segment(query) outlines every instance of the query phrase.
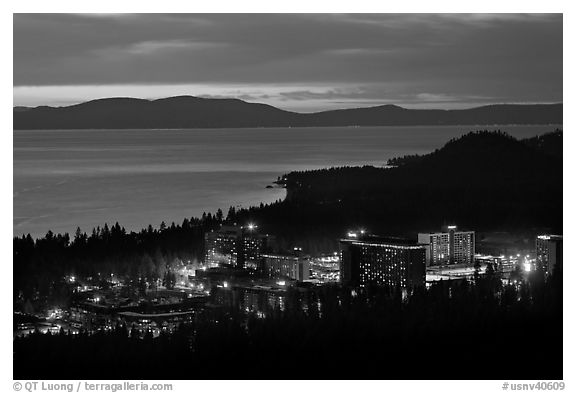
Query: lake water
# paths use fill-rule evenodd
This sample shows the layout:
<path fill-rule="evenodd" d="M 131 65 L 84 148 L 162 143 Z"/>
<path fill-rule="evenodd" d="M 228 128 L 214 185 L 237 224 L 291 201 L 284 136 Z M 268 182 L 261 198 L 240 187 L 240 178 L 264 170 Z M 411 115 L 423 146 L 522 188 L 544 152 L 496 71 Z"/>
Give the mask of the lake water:
<path fill-rule="evenodd" d="M 518 138 L 529 137 L 554 130 L 556 126 L 507 126 L 495 127 L 449 126 L 425 127 L 393 127 L 269 129 L 119 130 L 14 131 L 13 228 L 15 236 L 28 233 L 35 237 L 44 235 L 48 231 L 73 233 L 78 225 L 88 233 L 96 226 L 117 221 L 128 230 L 138 230 L 150 224 L 157 226 L 163 221 L 181 223 L 184 217 L 199 216 L 204 212 L 215 212 L 220 206 L 226 215 L 229 206 L 247 206 L 271 202 L 284 197 L 285 190 L 265 188 L 279 176 L 290 171 L 347 165 L 384 165 L 389 157 L 426 153 L 440 147 L 450 139 L 476 129 L 500 129 Z"/>

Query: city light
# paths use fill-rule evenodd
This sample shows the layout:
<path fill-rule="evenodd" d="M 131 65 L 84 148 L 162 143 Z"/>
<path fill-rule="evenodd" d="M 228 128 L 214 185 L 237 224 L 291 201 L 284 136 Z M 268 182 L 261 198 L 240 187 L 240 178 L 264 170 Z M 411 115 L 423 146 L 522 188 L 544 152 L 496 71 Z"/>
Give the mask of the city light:
<path fill-rule="evenodd" d="M 257 226 L 253 223 L 249 223 L 248 225 L 248 229 L 251 230 L 253 230 L 257 228 Z"/>

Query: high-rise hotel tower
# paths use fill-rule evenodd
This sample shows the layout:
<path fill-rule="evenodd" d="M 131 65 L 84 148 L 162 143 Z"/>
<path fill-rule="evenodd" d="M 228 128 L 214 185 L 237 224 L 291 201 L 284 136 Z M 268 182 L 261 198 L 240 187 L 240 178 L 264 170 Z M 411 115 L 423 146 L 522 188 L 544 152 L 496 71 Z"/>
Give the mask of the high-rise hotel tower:
<path fill-rule="evenodd" d="M 425 285 L 425 269 L 426 247 L 400 238 L 390 238 L 367 235 L 351 232 L 347 239 L 340 239 L 341 253 L 341 282 L 345 285 L 357 286 L 376 285 L 398 288 L 412 288 Z"/>
<path fill-rule="evenodd" d="M 475 251 L 475 231 L 457 231 L 456 225 L 451 225 L 442 228 L 442 232 L 428 233 L 418 233 L 418 243 L 427 246 L 426 255 L 427 265 L 465 264 L 473 264 Z"/>

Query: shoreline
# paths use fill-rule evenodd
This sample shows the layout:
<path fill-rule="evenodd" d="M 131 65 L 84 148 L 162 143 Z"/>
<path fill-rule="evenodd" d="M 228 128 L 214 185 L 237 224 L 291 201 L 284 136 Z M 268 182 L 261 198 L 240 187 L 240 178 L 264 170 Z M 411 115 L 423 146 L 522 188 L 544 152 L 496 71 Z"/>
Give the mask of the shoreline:
<path fill-rule="evenodd" d="M 13 128 L 13 132 L 49 131 L 69 132 L 76 131 L 169 131 L 192 131 L 201 130 L 205 131 L 212 130 L 261 130 L 265 129 L 278 130 L 301 129 L 322 129 L 345 128 L 349 129 L 368 128 L 434 128 L 457 127 L 541 127 L 563 127 L 563 124 L 549 123 L 507 123 L 505 124 L 434 124 L 430 125 L 424 124 L 407 125 L 409 124 L 395 125 L 360 125 L 348 126 L 344 125 L 324 126 L 272 126 L 228 127 L 217 127 L 209 128 L 205 127 L 183 128 L 41 128 L 25 129 Z"/>

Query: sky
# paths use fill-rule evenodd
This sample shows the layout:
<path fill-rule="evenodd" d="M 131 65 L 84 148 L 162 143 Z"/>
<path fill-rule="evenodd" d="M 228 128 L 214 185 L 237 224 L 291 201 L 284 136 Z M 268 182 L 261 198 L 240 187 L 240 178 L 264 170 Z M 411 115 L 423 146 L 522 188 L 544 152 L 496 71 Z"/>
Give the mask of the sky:
<path fill-rule="evenodd" d="M 15 106 L 64 106 L 104 97 L 134 97 L 152 99 L 178 95 L 191 95 L 205 97 L 235 97 L 251 102 L 263 102 L 288 110 L 303 112 L 393 104 L 409 108 L 462 108 L 497 103 L 539 103 L 562 102 L 563 27 L 562 14 L 186 14 L 14 14 L 13 21 L 13 90 Z"/>

